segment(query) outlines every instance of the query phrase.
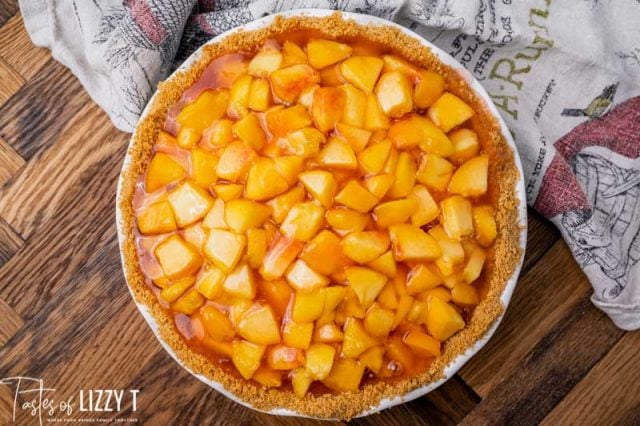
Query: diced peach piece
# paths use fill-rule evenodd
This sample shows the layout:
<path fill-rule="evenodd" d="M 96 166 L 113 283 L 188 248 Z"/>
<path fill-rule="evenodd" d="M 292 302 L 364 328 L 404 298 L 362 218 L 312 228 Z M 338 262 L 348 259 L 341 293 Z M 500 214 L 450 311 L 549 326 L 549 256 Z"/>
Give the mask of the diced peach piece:
<path fill-rule="evenodd" d="M 315 330 L 313 338 L 314 342 L 327 343 L 338 343 L 342 341 L 344 337 L 344 335 L 340 328 L 335 325 L 335 323 L 328 323 L 319 327 Z"/>
<path fill-rule="evenodd" d="M 391 147 L 391 142 L 387 139 L 371 145 L 358 154 L 358 160 L 362 168 L 366 173 L 375 174 L 379 173 L 383 169 L 389 154 Z"/>
<path fill-rule="evenodd" d="M 354 266 L 345 268 L 345 274 L 348 282 L 358 298 L 361 305 L 365 308 L 371 305 L 387 282 L 387 277 L 380 273 L 369 268 L 357 266 Z"/>
<path fill-rule="evenodd" d="M 346 357 L 357 357 L 368 349 L 379 344 L 377 339 L 369 335 L 365 329 L 361 320 L 349 317 L 346 321 L 344 328 L 344 338 L 342 346 L 342 355 Z"/>
<path fill-rule="evenodd" d="M 315 90 L 313 100 L 311 111 L 315 126 L 322 132 L 327 132 L 334 129 L 336 124 L 341 120 L 345 102 L 345 96 L 343 91 L 337 88 L 331 87 L 322 87 Z"/>
<path fill-rule="evenodd" d="M 374 217 L 379 227 L 385 228 L 391 225 L 406 222 L 413 214 L 417 208 L 417 204 L 416 199 L 408 198 L 392 201 L 379 204 L 374 210 Z"/>
<path fill-rule="evenodd" d="M 396 276 L 397 272 L 397 268 L 393 254 L 391 250 L 390 250 L 385 253 L 366 265 L 377 271 L 382 273 L 387 276 L 392 278 Z"/>
<path fill-rule="evenodd" d="M 195 289 L 191 289 L 183 296 L 178 300 L 171 304 L 171 310 L 180 313 L 187 315 L 191 315 L 201 307 L 205 302 L 205 300 L 201 294 Z"/>
<path fill-rule="evenodd" d="M 313 202 L 298 203 L 290 209 L 285 219 L 280 226 L 280 230 L 282 234 L 290 238 L 300 241 L 308 241 L 316 235 L 320 229 L 324 221 L 324 209 Z"/>
<path fill-rule="evenodd" d="M 357 392 L 364 373 L 365 367 L 357 360 L 350 358 L 344 358 L 336 361 L 330 373 L 322 382 L 327 387 L 336 392 Z"/>
<path fill-rule="evenodd" d="M 485 251 L 479 247 L 472 243 L 472 247 L 468 256 L 467 262 L 462 272 L 464 280 L 469 284 L 475 281 L 480 275 L 482 271 L 485 261 L 486 257 Z"/>
<path fill-rule="evenodd" d="M 225 221 L 232 230 L 239 234 L 245 233 L 250 228 L 254 228 L 259 227 L 270 217 L 272 212 L 271 207 L 248 199 L 237 199 L 226 202 L 225 207 L 225 213 L 224 217 Z"/>
<path fill-rule="evenodd" d="M 200 309 L 199 314 L 206 332 L 209 337 L 216 341 L 222 341 L 231 340 L 235 335 L 235 331 L 232 324 L 227 315 L 214 307 L 207 304 Z"/>
<path fill-rule="evenodd" d="M 304 185 L 307 190 L 311 194 L 326 207 L 330 207 L 333 202 L 333 198 L 337 190 L 337 182 L 332 173 L 321 170 L 313 170 L 300 173 L 299 178 L 300 182 Z"/>
<path fill-rule="evenodd" d="M 272 207 L 272 217 L 277 223 L 281 223 L 286 217 L 290 209 L 295 205 L 303 201 L 305 197 L 305 192 L 303 188 L 296 186 L 287 192 L 267 202 L 268 205 Z"/>
<path fill-rule="evenodd" d="M 265 346 L 256 344 L 243 340 L 237 340 L 232 343 L 232 361 L 234 365 L 244 379 L 249 380 L 260 366 L 262 358 L 265 352 Z"/>
<path fill-rule="evenodd" d="M 461 128 L 450 133 L 448 136 L 453 145 L 454 149 L 453 154 L 449 155 L 450 160 L 457 164 L 461 164 L 478 155 L 480 148 L 477 134 L 472 130 L 464 128 Z"/>
<path fill-rule="evenodd" d="M 471 204 L 469 200 L 459 195 L 455 195 L 442 200 L 441 204 L 442 216 L 442 221 L 444 229 L 450 238 L 459 240 L 474 233 L 473 217 Z"/>
<path fill-rule="evenodd" d="M 360 90 L 349 84 L 339 86 L 341 87 L 337 88 L 342 91 L 344 96 L 344 104 L 341 118 L 342 122 L 352 126 L 361 127 L 365 125 L 367 102 L 367 96 Z"/>
<path fill-rule="evenodd" d="M 453 302 L 458 305 L 468 307 L 477 305 L 479 302 L 479 296 L 477 290 L 469 284 L 461 283 L 453 288 L 451 292 Z"/>
<path fill-rule="evenodd" d="M 272 198 L 284 192 L 288 189 L 289 185 L 285 178 L 279 172 L 273 159 L 264 157 L 254 162 L 249 170 L 245 189 L 246 197 L 252 200 L 264 200 Z"/>
<path fill-rule="evenodd" d="M 454 167 L 450 162 L 443 158 L 433 154 L 426 154 L 421 159 L 417 174 L 417 180 L 428 188 L 437 191 L 445 191 L 453 173 Z"/>
<path fill-rule="evenodd" d="M 213 205 L 214 200 L 208 193 L 198 186 L 187 180 L 174 189 L 169 193 L 168 198 L 174 213 L 177 224 L 181 227 L 185 227 L 205 217 Z"/>
<path fill-rule="evenodd" d="M 307 127 L 313 123 L 311 117 L 304 106 L 300 105 L 295 105 L 287 108 L 277 109 L 273 109 L 265 113 L 267 127 L 272 135 L 277 136 L 284 136 L 294 131 Z"/>
<path fill-rule="evenodd" d="M 311 342 L 313 331 L 313 322 L 303 323 L 298 323 L 290 321 L 285 324 L 283 330 L 283 340 L 286 345 L 293 348 L 304 349 L 306 350 L 309 346 Z"/>
<path fill-rule="evenodd" d="M 174 231 L 177 229 L 177 225 L 173 211 L 169 202 L 165 201 L 159 201 L 149 206 L 139 214 L 137 220 L 138 228 L 142 234 L 159 234 Z"/>
<path fill-rule="evenodd" d="M 320 146 L 324 144 L 326 140 L 325 136 L 321 132 L 314 128 L 309 127 L 292 132 L 285 137 L 278 140 L 277 144 L 286 153 L 305 158 L 317 155 L 320 151 Z"/>
<path fill-rule="evenodd" d="M 492 207 L 487 205 L 484 205 L 472 207 L 473 221 L 475 232 L 475 237 L 479 244 L 485 247 L 491 246 L 497 235 L 497 228 Z"/>
<path fill-rule="evenodd" d="M 282 52 L 274 45 L 265 44 L 249 63 L 248 72 L 251 75 L 259 77 L 268 77 L 270 73 L 274 72 L 281 66 L 283 58 Z"/>
<path fill-rule="evenodd" d="M 200 134 L 216 120 L 222 118 L 225 114 L 230 97 L 228 89 L 209 89 L 202 92 L 195 101 L 185 106 L 180 112 L 177 117 L 177 122 L 183 127 L 195 129 Z"/>
<path fill-rule="evenodd" d="M 321 380 L 328 376 L 334 363 L 335 353 L 335 347 L 322 343 L 312 343 L 306 352 L 306 370 L 310 373 L 311 377 L 317 380 Z"/>
<path fill-rule="evenodd" d="M 266 79 L 257 78 L 252 81 L 248 99 L 248 108 L 254 111 L 264 112 L 270 107 L 272 103 L 271 88 L 268 80 Z"/>
<path fill-rule="evenodd" d="M 200 273 L 196 281 L 196 287 L 201 294 L 209 300 L 214 300 L 223 294 L 223 283 L 225 276 L 223 272 L 214 266 L 211 266 Z"/>
<path fill-rule="evenodd" d="M 203 133 L 201 142 L 201 146 L 208 149 L 215 149 L 222 146 L 225 146 L 233 140 L 233 130 L 232 132 L 233 121 L 226 119 L 220 119 L 213 122 L 211 126 L 206 129 Z"/>
<path fill-rule="evenodd" d="M 320 74 L 315 70 L 306 64 L 298 64 L 286 67 L 271 73 L 270 78 L 273 91 L 282 101 L 290 103 L 296 102 L 305 89 L 315 84 L 320 82 Z"/>
<path fill-rule="evenodd" d="M 170 183 L 183 179 L 186 175 L 186 171 L 183 166 L 174 159 L 171 155 L 161 152 L 157 152 L 151 160 L 147 169 L 145 180 L 145 191 L 151 193 L 165 186 Z"/>
<path fill-rule="evenodd" d="M 323 230 L 318 233 L 305 247 L 300 256 L 308 265 L 320 273 L 326 275 L 330 275 L 338 271 L 341 267 L 346 265 L 347 261 L 344 256 L 340 242 L 340 238 L 328 230 Z"/>
<path fill-rule="evenodd" d="M 419 108 L 427 108 L 430 106 L 441 96 L 445 89 L 445 82 L 443 77 L 438 73 L 431 71 L 422 70 L 419 74 L 420 76 L 414 90 L 414 104 Z"/>
<path fill-rule="evenodd" d="M 307 64 L 307 59 L 306 55 L 302 49 L 295 43 L 288 40 L 283 43 L 282 50 L 283 56 L 283 60 L 282 67 L 286 66 L 298 64 Z"/>
<path fill-rule="evenodd" d="M 409 273 L 407 283 L 407 292 L 412 295 L 434 288 L 442 284 L 442 279 L 431 266 L 423 264 L 417 264 Z"/>
<path fill-rule="evenodd" d="M 411 192 L 415 184 L 416 176 L 416 165 L 414 160 L 408 152 L 401 152 L 398 157 L 398 161 L 396 166 L 394 183 L 388 191 L 386 196 L 392 198 L 400 198 L 408 196 Z"/>
<path fill-rule="evenodd" d="M 366 213 L 372 209 L 378 202 L 378 199 L 366 189 L 358 182 L 355 180 L 350 180 L 335 197 L 336 202 L 345 206 L 353 209 L 362 213 Z"/>
<path fill-rule="evenodd" d="M 353 56 L 340 63 L 340 72 L 345 79 L 358 88 L 368 93 L 371 93 L 377 81 L 383 66 L 383 60 L 377 57 L 367 56 Z"/>
<path fill-rule="evenodd" d="M 372 193 L 377 199 L 382 199 L 393 184 L 395 180 L 395 176 L 391 174 L 379 174 L 381 175 L 370 176 L 365 178 L 364 185 L 368 191 Z"/>
<path fill-rule="evenodd" d="M 257 156 L 256 152 L 247 143 L 240 141 L 234 141 L 224 148 L 220 157 L 216 170 L 217 175 L 222 178 L 234 182 L 245 175 L 249 169 L 250 165 L 254 162 Z"/>
<path fill-rule="evenodd" d="M 179 131 L 177 137 L 177 143 L 180 148 L 187 149 L 191 149 L 197 145 L 201 138 L 201 133 L 196 129 L 191 128 L 187 127 L 182 127 Z"/>
<path fill-rule="evenodd" d="M 466 196 L 478 196 L 486 193 L 488 184 L 488 166 L 489 160 L 487 155 L 480 155 L 469 160 L 461 165 L 454 173 L 448 185 L 448 192 L 455 194 L 460 194 Z"/>
<path fill-rule="evenodd" d="M 193 276 L 189 276 L 182 278 L 175 281 L 163 289 L 160 293 L 160 297 L 164 300 L 168 302 L 174 302 L 180 298 L 183 294 L 193 286 L 195 279 Z"/>
<path fill-rule="evenodd" d="M 352 49 L 349 45 L 325 39 L 316 39 L 309 41 L 306 47 L 307 55 L 310 64 L 316 69 L 321 69 L 338 62 L 346 58 L 351 55 Z"/>
<path fill-rule="evenodd" d="M 365 263 L 370 262 L 376 259 L 384 253 L 388 249 L 390 242 L 389 238 L 386 232 L 378 231 L 365 231 L 361 232 L 353 232 L 344 237 L 340 243 L 343 251 L 346 256 L 358 263 Z"/>
<path fill-rule="evenodd" d="M 386 338 L 391 331 L 395 320 L 395 315 L 393 311 L 383 308 L 377 304 L 373 304 L 368 310 L 364 322 L 365 330 L 372 336 L 380 338 Z"/>
<path fill-rule="evenodd" d="M 279 325 L 275 318 L 271 307 L 260 303 L 255 303 L 249 310 L 244 313 L 238 324 L 237 331 L 240 336 L 253 343 L 260 345 L 268 345 L 275 344 L 280 342 L 280 336 Z"/>
<path fill-rule="evenodd" d="M 246 245 L 246 237 L 243 235 L 239 235 L 229 231 L 217 229 L 212 229 L 209 233 L 204 249 L 205 255 L 219 268 L 226 272 L 232 271 L 241 257 Z"/>
<path fill-rule="evenodd" d="M 405 74 L 399 71 L 391 71 L 383 74 L 378 81 L 375 92 L 382 111 L 387 115 L 394 118 L 399 118 L 412 111 L 413 107 L 412 90 L 413 92 L 412 84 Z"/>
<path fill-rule="evenodd" d="M 213 185 L 213 190 L 219 199 L 223 201 L 229 201 L 240 198 L 244 189 L 244 186 L 240 184 L 221 183 Z"/>
<path fill-rule="evenodd" d="M 165 276 L 171 279 L 178 278 L 193 274 L 199 269 L 202 263 L 202 259 L 194 247 L 187 243 L 180 237 L 174 234 L 161 242 L 155 249 L 155 255 L 160 265 Z"/>
<path fill-rule="evenodd" d="M 404 341 L 412 350 L 417 355 L 423 357 L 435 357 L 440 356 L 440 341 L 419 330 L 412 330 L 404 337 Z"/>
<path fill-rule="evenodd" d="M 430 299 L 429 303 L 429 307 L 427 315 L 427 328 L 430 335 L 441 341 L 445 341 L 454 334 L 465 326 L 464 320 L 458 311 L 448 303 L 441 300 L 440 298 L 435 297 Z"/>
<path fill-rule="evenodd" d="M 451 293 L 449 289 L 442 286 L 438 286 L 438 287 L 431 289 L 425 291 L 417 295 L 419 299 L 428 303 L 432 297 L 436 297 L 440 299 L 445 302 L 450 302 L 452 299 Z"/>
<path fill-rule="evenodd" d="M 253 149 L 256 150 L 261 150 L 266 142 L 266 137 L 260 123 L 260 121 L 254 113 L 249 113 L 234 123 L 232 127 L 233 134 Z"/>
<path fill-rule="evenodd" d="M 227 109 L 227 114 L 231 117 L 237 119 L 243 117 L 249 113 L 248 106 L 251 84 L 253 80 L 252 76 L 247 74 L 236 79 L 233 83 L 230 89 L 230 97 Z"/>
<path fill-rule="evenodd" d="M 267 388 L 279 388 L 282 384 L 282 371 L 275 370 L 266 366 L 262 365 L 254 372 L 252 379 Z"/>
<path fill-rule="evenodd" d="M 370 220 L 368 215 L 349 209 L 339 208 L 326 211 L 326 220 L 329 225 L 340 234 L 344 234 L 352 232 L 362 231 Z"/>
<path fill-rule="evenodd" d="M 280 236 L 270 248 L 265 256 L 263 264 L 260 270 L 261 276 L 265 279 L 270 280 L 282 277 L 286 270 L 303 248 L 303 244 L 285 236 Z"/>
<path fill-rule="evenodd" d="M 434 260 L 441 256 L 441 251 L 435 239 L 416 226 L 405 224 L 397 224 L 389 227 L 389 231 L 395 258 L 400 261 L 425 261 Z"/>
<path fill-rule="evenodd" d="M 306 394 L 313 380 L 309 371 L 305 368 L 297 368 L 291 372 L 291 383 L 295 394 L 299 399 L 303 398 Z"/>
<path fill-rule="evenodd" d="M 325 288 L 320 288 L 306 292 L 296 292 L 292 309 L 291 316 L 294 322 L 301 323 L 305 323 L 313 321 L 319 318 L 322 314 L 324 310 L 325 300 Z"/>
<path fill-rule="evenodd" d="M 303 366 L 305 361 L 304 352 L 300 349 L 288 346 L 282 344 L 278 344 L 269 348 L 266 355 L 267 363 L 271 369 L 278 370 L 291 370 Z"/>
<path fill-rule="evenodd" d="M 454 147 L 446 134 L 428 119 L 415 114 L 395 122 L 389 130 L 389 137 L 394 143 L 396 147 L 403 149 L 419 146 L 422 151 L 444 157 L 451 155 L 454 151 Z"/>
<path fill-rule="evenodd" d="M 329 284 L 329 279 L 325 276 L 317 272 L 310 267 L 302 260 L 298 259 L 290 266 L 287 272 L 286 277 L 291 286 L 298 290 L 304 290 L 302 291 L 311 290 L 317 288 L 324 287 Z"/>
<path fill-rule="evenodd" d="M 365 116 L 365 129 L 371 130 L 388 129 L 390 126 L 390 122 L 388 117 L 383 110 L 380 104 L 376 95 L 372 93 L 367 94 L 367 106 Z"/>
<path fill-rule="evenodd" d="M 367 130 L 344 123 L 339 123 L 336 125 L 336 129 L 340 135 L 346 139 L 356 153 L 360 152 L 366 147 L 370 140 L 372 135 L 371 131 Z M 365 100 L 366 103 L 366 97 Z"/>
<path fill-rule="evenodd" d="M 448 132 L 455 127 L 463 123 L 474 115 L 474 110 L 460 98 L 446 91 L 443 95 L 438 98 L 434 104 L 432 104 L 428 110 L 428 115 L 434 123 L 444 131 Z"/>
<path fill-rule="evenodd" d="M 420 75 L 420 70 L 416 67 L 406 60 L 395 55 L 387 54 L 382 57 L 384 63 L 383 66 L 383 72 L 400 71 L 412 80 L 418 78 Z"/>
<path fill-rule="evenodd" d="M 429 223 L 436 219 L 438 216 L 440 211 L 437 204 L 426 187 L 422 185 L 415 185 L 412 191 L 408 198 L 416 200 L 417 208 L 411 216 L 411 223 L 415 226 L 420 227 Z"/>
<path fill-rule="evenodd" d="M 320 164 L 331 169 L 346 170 L 355 170 L 358 163 L 354 152 L 350 144 L 344 139 L 340 137 L 332 137 L 318 155 L 317 160 Z"/>

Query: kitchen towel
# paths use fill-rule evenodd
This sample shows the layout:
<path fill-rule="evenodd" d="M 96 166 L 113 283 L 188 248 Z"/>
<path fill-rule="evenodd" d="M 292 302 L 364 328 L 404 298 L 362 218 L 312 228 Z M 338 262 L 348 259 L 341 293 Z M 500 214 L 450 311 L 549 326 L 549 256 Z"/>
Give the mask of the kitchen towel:
<path fill-rule="evenodd" d="M 19 0 L 25 24 L 34 44 L 50 49 L 54 57 L 73 71 L 92 98 L 107 112 L 117 128 L 130 132 L 156 86 L 199 46 L 217 34 L 271 13 L 298 8 L 326 8 L 379 16 L 410 28 L 459 60 L 484 85 L 514 135 L 524 168 L 528 204 L 556 224 L 593 286 L 592 302 L 609 315 L 618 327 L 630 330 L 640 327 L 640 89 L 640 0 L 575 0 L 569 3 L 552 0 L 265 0 Z"/>

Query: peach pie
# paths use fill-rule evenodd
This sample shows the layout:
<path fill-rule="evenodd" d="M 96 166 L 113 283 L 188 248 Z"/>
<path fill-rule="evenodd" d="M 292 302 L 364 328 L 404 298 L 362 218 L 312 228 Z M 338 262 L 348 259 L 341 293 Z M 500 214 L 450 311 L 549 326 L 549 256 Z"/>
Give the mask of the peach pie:
<path fill-rule="evenodd" d="M 326 18 L 278 19 L 266 29 L 240 33 L 208 46 L 196 63 L 161 86 L 150 111 L 138 126 L 130 154 L 133 163 L 125 169 L 121 207 L 128 231 L 123 246 L 128 280 L 138 300 L 149 306 L 162 328 L 161 334 L 187 367 L 224 385 L 228 390 L 260 409 L 283 407 L 314 416 L 347 418 L 377 403 L 381 398 L 396 396 L 439 378 L 445 365 L 480 337 L 501 311 L 500 292 L 518 260 L 514 181 L 518 178 L 512 155 L 494 120 L 463 79 L 415 40 L 390 27 L 363 27 L 336 15 Z"/>

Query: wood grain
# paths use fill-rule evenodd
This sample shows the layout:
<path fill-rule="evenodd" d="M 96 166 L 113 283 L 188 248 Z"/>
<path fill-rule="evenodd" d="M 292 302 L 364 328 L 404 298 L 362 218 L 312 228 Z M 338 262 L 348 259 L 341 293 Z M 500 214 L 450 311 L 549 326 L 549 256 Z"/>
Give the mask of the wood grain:
<path fill-rule="evenodd" d="M 0 0 L 0 378 L 15 375 L 36 376 L 56 389 L 56 397 L 78 396 L 79 389 L 101 388 L 140 389 L 136 412 L 128 399 L 118 417 L 136 419 L 141 424 L 205 424 L 318 425 L 325 422 L 257 413 L 229 400 L 187 373 L 162 349 L 131 300 L 122 276 L 114 220 L 116 182 L 129 136 L 116 130 L 83 90 L 77 79 L 45 50 L 31 45 L 15 0 Z M 350 423 L 361 425 L 534 424 L 640 424 L 639 332 L 625 334 L 589 303 L 591 288 L 555 227 L 530 209 L 528 246 L 520 280 L 501 326 L 488 345 L 448 382 L 426 396 Z M 0 424 L 10 424 L 14 396 L 8 387 L 0 384 Z M 19 409 L 16 424 L 34 424 L 34 418 Z M 73 419 L 105 418 L 103 414 L 74 412 Z"/>

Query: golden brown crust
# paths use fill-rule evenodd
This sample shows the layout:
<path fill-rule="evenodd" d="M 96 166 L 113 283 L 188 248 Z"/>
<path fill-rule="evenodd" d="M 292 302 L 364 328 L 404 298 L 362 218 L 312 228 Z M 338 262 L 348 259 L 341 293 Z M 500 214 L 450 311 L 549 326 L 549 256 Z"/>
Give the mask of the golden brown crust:
<path fill-rule="evenodd" d="M 230 392 L 260 410 L 283 408 L 305 415 L 323 418 L 348 419 L 374 407 L 383 399 L 402 395 L 443 377 L 444 368 L 479 339 L 501 314 L 504 308 L 500 300 L 504 287 L 521 260 L 522 254 L 519 243 L 517 183 L 520 178 L 514 159 L 514 153 L 501 134 L 499 125 L 484 103 L 454 69 L 441 63 L 431 51 L 413 38 L 390 26 L 362 26 L 336 13 L 325 18 L 311 17 L 277 18 L 269 27 L 258 30 L 231 34 L 220 42 L 205 46 L 199 59 L 186 71 L 177 73 L 167 81 L 159 85 L 157 93 L 146 117 L 139 123 L 128 152 L 131 161 L 123 168 L 118 207 L 121 219 L 121 247 L 126 279 L 137 302 L 146 306 L 159 324 L 161 337 L 174 351 L 182 363 L 193 371 L 221 384 Z M 356 37 L 384 44 L 415 64 L 437 71 L 445 77 L 448 89 L 470 104 L 476 112 L 473 125 L 491 158 L 490 177 L 493 187 L 491 196 L 496 212 L 498 235 L 487 262 L 487 293 L 475 310 L 467 326 L 446 342 L 442 356 L 436 359 L 427 371 L 415 377 L 391 383 L 377 382 L 365 385 L 359 392 L 316 395 L 309 394 L 303 399 L 297 399 L 292 392 L 273 389 L 263 389 L 247 381 L 236 378 L 215 365 L 205 357 L 190 350 L 176 329 L 171 316 L 159 303 L 156 297 L 146 284 L 138 264 L 134 239 L 135 216 L 132 202 L 138 177 L 143 173 L 152 151 L 158 131 L 162 128 L 167 111 L 198 78 L 211 60 L 223 54 L 242 51 L 252 51 L 270 37 L 296 30 L 317 30 L 329 37 Z"/>

